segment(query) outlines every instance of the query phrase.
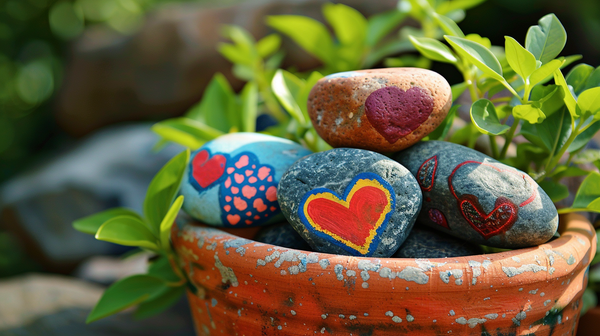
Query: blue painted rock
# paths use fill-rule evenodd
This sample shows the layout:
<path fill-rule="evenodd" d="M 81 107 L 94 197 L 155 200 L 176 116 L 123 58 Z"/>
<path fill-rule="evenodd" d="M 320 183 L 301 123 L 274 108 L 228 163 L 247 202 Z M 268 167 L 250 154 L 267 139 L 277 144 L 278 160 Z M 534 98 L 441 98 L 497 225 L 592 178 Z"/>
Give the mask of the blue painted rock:
<path fill-rule="evenodd" d="M 190 162 L 179 193 L 185 196 L 183 209 L 194 218 L 209 225 L 232 227 L 246 227 L 264 225 L 283 220 L 277 200 L 277 185 L 285 170 L 298 159 L 312 153 L 298 144 L 285 139 L 256 133 L 232 133 L 220 137 L 207 143 L 191 155 Z"/>
<path fill-rule="evenodd" d="M 400 258 L 447 258 L 482 254 L 482 250 L 479 245 L 474 245 L 454 237 L 424 226 L 420 226 L 418 222 L 413 228 L 405 241 L 393 257 Z"/>
<path fill-rule="evenodd" d="M 416 177 L 423 192 L 424 202 L 419 218 L 421 222 L 442 231 L 474 243 L 504 248 L 518 248 L 537 245 L 547 242 L 556 232 L 558 224 L 558 216 L 556 208 L 548 196 L 528 174 L 501 163 L 479 152 L 460 145 L 439 141 L 428 141 L 419 143 L 397 154 L 395 159 L 409 169 Z"/>
<path fill-rule="evenodd" d="M 422 198 L 421 192 L 415 179 L 406 168 L 394 161 L 378 153 L 359 149 L 340 148 L 310 155 L 291 166 L 281 179 L 279 186 L 279 202 L 283 213 L 293 227 L 309 244 L 316 251 L 348 255 L 363 256 L 389 257 L 394 253 L 406 238 L 415 221 L 421 206 Z"/>
<path fill-rule="evenodd" d="M 289 223 L 285 222 L 268 226 L 261 228 L 253 240 L 264 243 L 274 245 L 301 250 L 310 251 L 311 249 L 307 242 L 299 235 Z"/>
<path fill-rule="evenodd" d="M 429 70 L 413 68 L 389 68 L 338 73 L 322 78 L 311 90 L 308 101 L 308 111 L 312 122 L 319 135 L 333 147 L 349 147 L 367 149 L 379 152 L 392 152 L 406 148 L 417 142 L 431 132 L 444 120 L 451 106 L 452 98 L 450 85 L 441 75 Z"/>

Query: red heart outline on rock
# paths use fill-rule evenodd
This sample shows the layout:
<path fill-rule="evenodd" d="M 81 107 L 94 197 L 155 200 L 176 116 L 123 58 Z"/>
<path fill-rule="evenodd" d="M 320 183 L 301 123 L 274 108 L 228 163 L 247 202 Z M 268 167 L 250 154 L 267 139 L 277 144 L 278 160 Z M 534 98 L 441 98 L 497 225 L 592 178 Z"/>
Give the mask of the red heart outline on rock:
<path fill-rule="evenodd" d="M 221 178 L 225 170 L 227 160 L 225 156 L 217 154 L 209 158 L 210 154 L 207 150 L 202 150 L 196 154 L 192 162 L 192 175 L 195 180 L 200 186 L 202 188 L 206 188 Z"/>
<path fill-rule="evenodd" d="M 393 144 L 403 137 L 411 133 L 427 120 L 433 111 L 434 102 L 433 98 L 429 92 L 419 87 L 412 87 L 405 91 L 395 86 L 387 86 L 374 91 L 369 95 L 365 101 L 365 112 L 370 123 L 375 129 L 380 134 L 391 144 Z"/>
<path fill-rule="evenodd" d="M 491 237 L 503 232 L 509 230 L 518 218 L 518 207 L 507 198 L 500 197 L 496 200 L 494 209 L 490 213 L 486 214 L 483 209 L 478 200 L 474 195 L 467 194 L 462 196 L 459 200 L 459 208 L 464 217 L 471 226 L 487 240 Z"/>

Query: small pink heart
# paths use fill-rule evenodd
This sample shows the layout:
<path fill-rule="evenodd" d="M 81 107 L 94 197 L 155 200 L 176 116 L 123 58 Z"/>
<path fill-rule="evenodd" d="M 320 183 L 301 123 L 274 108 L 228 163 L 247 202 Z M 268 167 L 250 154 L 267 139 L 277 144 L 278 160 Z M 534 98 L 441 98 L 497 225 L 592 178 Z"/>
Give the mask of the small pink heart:
<path fill-rule="evenodd" d="M 421 88 L 417 87 L 412 87 L 406 91 L 394 86 L 389 86 L 377 90 L 371 93 L 367 98 L 365 102 L 365 111 L 368 119 L 372 126 L 391 144 L 395 143 L 401 138 L 412 132 L 428 119 L 433 110 L 433 98 L 428 92 Z"/>

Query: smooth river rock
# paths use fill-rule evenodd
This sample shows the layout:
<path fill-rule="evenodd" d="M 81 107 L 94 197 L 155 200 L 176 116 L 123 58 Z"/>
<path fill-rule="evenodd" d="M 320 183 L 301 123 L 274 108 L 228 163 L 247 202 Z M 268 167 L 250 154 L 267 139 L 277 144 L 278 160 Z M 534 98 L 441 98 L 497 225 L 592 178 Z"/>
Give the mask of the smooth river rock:
<path fill-rule="evenodd" d="M 191 216 L 205 224 L 229 227 L 249 227 L 269 224 L 283 220 L 277 200 L 277 186 L 280 178 L 290 165 L 300 158 L 312 153 L 298 144 L 285 139 L 256 133 L 230 133 L 209 142 L 192 154 L 179 192 L 184 196 L 183 210 Z"/>
<path fill-rule="evenodd" d="M 445 78 L 433 71 L 415 68 L 388 68 L 381 69 L 354 71 L 333 74 L 319 80 L 311 90 L 308 101 L 308 109 L 311 120 L 318 134 L 333 147 L 349 147 L 366 149 L 381 152 L 393 152 L 409 147 L 433 131 L 445 118 L 450 108 L 452 100 L 451 89 Z"/>
<path fill-rule="evenodd" d="M 448 258 L 473 255 L 484 253 L 479 245 L 475 245 L 427 227 L 419 225 L 421 223 L 416 223 L 405 241 L 397 252 L 392 256 L 398 258 Z"/>
<path fill-rule="evenodd" d="M 285 222 L 263 227 L 262 227 L 253 240 L 264 243 L 274 245 L 301 250 L 310 251 L 311 249 L 307 242 L 301 237 L 289 223 Z"/>
<path fill-rule="evenodd" d="M 309 244 L 316 251 L 348 255 L 361 256 L 390 257 L 406 238 L 416 219 L 422 203 L 422 195 L 416 180 L 405 167 L 378 153 L 359 149 L 339 148 L 310 155 L 292 165 L 281 179 L 279 186 L 279 203 L 285 216 L 293 227 Z"/>
<path fill-rule="evenodd" d="M 408 168 L 417 179 L 423 193 L 424 200 L 419 221 L 432 227 L 473 243 L 505 248 L 518 248 L 538 245 L 547 242 L 556 232 L 558 224 L 558 216 L 556 208 L 548 196 L 528 174 L 501 163 L 479 152 L 460 145 L 439 141 L 426 141 L 417 144 L 397 154 L 395 159 Z"/>

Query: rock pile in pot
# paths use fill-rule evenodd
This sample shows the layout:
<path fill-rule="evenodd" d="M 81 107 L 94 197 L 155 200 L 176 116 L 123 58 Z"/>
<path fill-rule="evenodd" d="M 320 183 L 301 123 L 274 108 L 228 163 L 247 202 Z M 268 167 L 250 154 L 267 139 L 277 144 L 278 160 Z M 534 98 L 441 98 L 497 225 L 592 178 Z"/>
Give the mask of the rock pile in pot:
<path fill-rule="evenodd" d="M 549 197 L 527 174 L 464 146 L 440 141 L 419 141 L 439 126 L 446 116 L 452 101 L 450 85 L 438 74 L 427 69 L 397 68 L 345 72 L 324 77 L 314 86 L 308 99 L 308 111 L 316 132 L 335 149 L 314 154 L 293 142 L 275 137 L 250 133 L 228 134 L 208 143 L 192 155 L 181 190 L 185 198 L 183 209 L 200 222 L 214 226 L 237 227 L 264 226 L 257 236 L 258 241 L 287 247 L 356 256 L 423 258 L 452 257 L 480 253 L 479 245 L 507 248 L 518 248 L 542 244 L 552 238 L 558 227 L 558 214 Z"/>

